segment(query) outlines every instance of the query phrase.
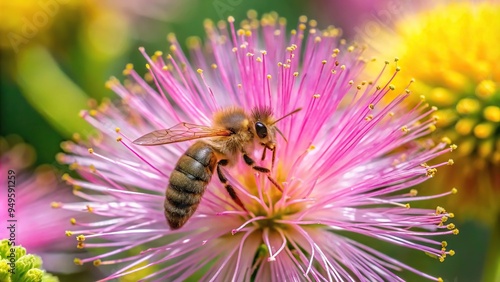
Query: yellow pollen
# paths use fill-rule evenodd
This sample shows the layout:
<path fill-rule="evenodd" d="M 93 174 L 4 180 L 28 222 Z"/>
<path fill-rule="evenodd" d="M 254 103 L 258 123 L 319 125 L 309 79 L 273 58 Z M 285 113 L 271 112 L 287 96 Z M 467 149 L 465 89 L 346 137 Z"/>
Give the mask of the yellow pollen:
<path fill-rule="evenodd" d="M 436 125 L 432 124 L 428 126 L 428 129 L 432 132 L 436 130 Z"/>
<path fill-rule="evenodd" d="M 87 205 L 86 207 L 88 212 L 92 213 L 93 212 L 93 208 L 91 206 Z"/>
<path fill-rule="evenodd" d="M 365 120 L 370 121 L 373 119 L 373 115 L 369 115 L 365 117 Z"/>
<path fill-rule="evenodd" d="M 437 87 L 432 89 L 428 96 L 432 102 L 440 106 L 450 106 L 454 104 L 456 99 L 454 94 L 447 89 L 441 87 Z"/>
<path fill-rule="evenodd" d="M 83 265 L 82 261 L 80 260 L 82 259 L 76 258 L 75 258 L 73 262 L 76 264 L 74 265 Z"/>
<path fill-rule="evenodd" d="M 296 77 L 300 74 L 298 72 L 294 72 L 293 75 L 295 77 Z"/>
<path fill-rule="evenodd" d="M 98 266 L 101 265 L 101 260 L 99 259 L 95 260 L 94 259 L 93 264 L 94 266 Z"/>
<path fill-rule="evenodd" d="M 466 115 L 467 114 L 475 113 L 479 111 L 481 107 L 481 104 L 477 100 L 469 98 L 465 98 L 460 100 L 457 104 L 456 109 L 458 113 Z"/>
<path fill-rule="evenodd" d="M 452 144 L 451 146 L 450 144 L 450 151 L 456 150 L 458 147 L 456 144 Z"/>
<path fill-rule="evenodd" d="M 442 241 L 441 244 L 443 248 L 446 248 L 448 245 L 447 241 Z"/>
<path fill-rule="evenodd" d="M 63 203 L 57 202 L 52 202 L 51 205 L 52 208 L 60 208 L 62 204 Z"/>
<path fill-rule="evenodd" d="M 449 159 L 447 163 L 447 165 L 453 165 L 454 163 L 453 159 Z"/>
<path fill-rule="evenodd" d="M 412 206 L 408 203 L 407 203 L 403 206 L 407 209 L 410 209 L 411 207 Z"/>
<path fill-rule="evenodd" d="M 455 130 L 460 134 L 464 136 L 465 136 L 469 135 L 472 131 L 474 126 L 476 123 L 476 121 L 472 119 L 466 118 L 462 118 L 464 119 L 460 119 L 455 125 Z"/>
<path fill-rule="evenodd" d="M 426 170 L 426 176 L 430 177 L 434 177 L 437 171 L 437 169 L 435 168 L 430 168 Z"/>
<path fill-rule="evenodd" d="M 448 230 L 452 230 L 455 229 L 455 225 L 452 223 L 451 223 L 446 226 Z"/>
<path fill-rule="evenodd" d="M 441 140 L 441 142 L 443 142 L 449 145 L 452 143 L 451 139 L 448 137 L 443 137 Z"/>
<path fill-rule="evenodd" d="M 436 209 L 436 214 L 439 215 L 445 213 L 446 211 L 443 207 L 437 206 Z"/>
<path fill-rule="evenodd" d="M 121 142 L 122 141 L 122 137 L 120 136 L 116 138 L 117 143 L 118 142 Z"/>
<path fill-rule="evenodd" d="M 314 93 L 313 98 L 317 98 L 315 99 L 320 98 L 320 94 L 315 94 Z"/>
<path fill-rule="evenodd" d="M 202 74 L 203 72 L 203 70 L 201 69 L 197 69 L 197 73 Z"/>
<path fill-rule="evenodd" d="M 78 242 L 77 244 L 77 248 L 80 249 L 84 249 L 85 248 L 85 244 L 82 242 Z"/>
<path fill-rule="evenodd" d="M 489 106 L 484 109 L 483 114 L 484 118 L 492 122 L 500 122 L 500 107 L 496 106 Z"/>
<path fill-rule="evenodd" d="M 83 235 L 79 235 L 76 237 L 77 241 L 81 242 L 85 241 L 85 236 Z"/>
<path fill-rule="evenodd" d="M 93 148 L 88 148 L 88 152 L 91 154 L 95 153 L 94 152 Z"/>
<path fill-rule="evenodd" d="M 71 231 L 65 231 L 65 235 L 68 237 L 71 237 L 73 234 L 73 232 Z"/>
<path fill-rule="evenodd" d="M 496 85 L 494 81 L 490 80 L 482 80 L 477 86 L 475 92 L 476 95 L 481 98 L 486 99 L 492 96 L 496 91 Z"/>
<path fill-rule="evenodd" d="M 459 229 L 455 229 L 451 232 L 455 235 L 458 235 L 459 233 Z"/>
<path fill-rule="evenodd" d="M 406 133 L 410 131 L 409 130 L 407 126 L 404 126 L 401 128 L 402 132 Z"/>
<path fill-rule="evenodd" d="M 395 86 L 391 84 L 390 86 L 389 84 L 389 89 L 391 90 L 395 90 Z"/>
<path fill-rule="evenodd" d="M 92 164 L 90 165 L 89 166 L 89 170 L 93 173 L 95 173 L 97 171 L 94 165 Z"/>
<path fill-rule="evenodd" d="M 485 122 L 486 123 L 482 123 L 475 126 L 474 130 L 474 134 L 477 138 L 484 139 L 489 137 L 494 133 L 495 127 L 493 124 Z"/>
<path fill-rule="evenodd" d="M 411 189 L 410 191 L 410 195 L 413 196 L 417 196 L 418 195 L 418 191 L 415 189 Z"/>
<path fill-rule="evenodd" d="M 450 256 L 454 256 L 455 255 L 455 251 L 454 250 L 450 250 L 449 253 Z"/>
<path fill-rule="evenodd" d="M 374 108 L 374 104 L 369 104 L 369 106 L 368 106 L 370 110 L 373 110 Z"/>
<path fill-rule="evenodd" d="M 269 73 L 266 77 L 269 81 L 272 77 Z"/>
<path fill-rule="evenodd" d="M 70 222 L 72 225 L 76 225 L 76 219 L 75 218 L 71 218 L 70 221 Z"/>

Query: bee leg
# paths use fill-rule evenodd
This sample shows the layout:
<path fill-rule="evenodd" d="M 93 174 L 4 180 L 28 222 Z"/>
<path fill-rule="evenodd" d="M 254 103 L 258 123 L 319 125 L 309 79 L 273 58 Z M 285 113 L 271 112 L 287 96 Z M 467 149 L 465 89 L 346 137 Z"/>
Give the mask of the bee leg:
<path fill-rule="evenodd" d="M 221 169 L 221 166 L 224 166 L 228 164 L 228 160 L 220 160 L 217 164 L 217 172 L 219 179 L 224 186 L 230 196 L 234 202 L 240 206 L 243 210 L 247 211 L 242 202 L 236 193 L 236 192 L 232 186 L 224 175 Z"/>
<path fill-rule="evenodd" d="M 276 188 L 282 192 L 283 192 L 283 190 L 281 186 L 270 176 L 270 170 L 264 167 L 258 166 L 255 165 L 255 161 L 251 158 L 244 152 L 243 153 L 243 157 L 246 164 L 250 166 L 255 170 L 265 174 L 272 184 L 276 186 Z"/>
<path fill-rule="evenodd" d="M 268 147 L 264 146 L 263 154 L 262 155 L 261 160 L 264 160 L 266 156 L 266 152 L 267 148 Z"/>

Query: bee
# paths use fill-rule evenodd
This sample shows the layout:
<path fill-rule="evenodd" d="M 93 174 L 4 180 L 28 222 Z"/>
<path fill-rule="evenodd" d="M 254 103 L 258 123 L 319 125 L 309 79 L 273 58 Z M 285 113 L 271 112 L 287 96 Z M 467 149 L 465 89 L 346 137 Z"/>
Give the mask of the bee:
<path fill-rule="evenodd" d="M 280 185 L 270 176 L 270 169 L 256 165 L 255 161 L 247 154 L 254 151 L 255 143 L 264 147 L 261 160 L 265 160 L 266 150 L 272 151 L 272 161 L 271 170 L 274 166 L 276 147 L 276 132 L 286 139 L 275 125 L 280 120 L 301 110 L 300 108 L 293 111 L 278 119 L 274 119 L 270 108 L 255 108 L 249 113 L 238 107 L 229 107 L 216 112 L 213 117 L 212 126 L 204 126 L 182 122 L 170 128 L 153 131 L 133 141 L 134 144 L 145 146 L 153 146 L 200 139 L 190 146 L 179 159 L 170 175 L 164 203 L 164 214 L 171 229 L 178 229 L 182 227 L 197 209 L 205 190 L 213 175 L 215 170 L 219 179 L 224 186 L 232 200 L 244 210 L 246 209 L 233 187 L 228 181 L 220 167 L 234 165 L 241 155 L 245 163 L 257 171 L 267 175 L 267 178 L 281 191 Z"/>

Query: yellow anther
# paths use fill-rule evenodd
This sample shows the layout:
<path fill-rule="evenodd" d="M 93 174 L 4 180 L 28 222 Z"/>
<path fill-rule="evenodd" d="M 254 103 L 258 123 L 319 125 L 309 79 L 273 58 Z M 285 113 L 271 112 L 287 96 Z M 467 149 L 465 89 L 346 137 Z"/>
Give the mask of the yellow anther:
<path fill-rule="evenodd" d="M 451 223 L 446 226 L 448 230 L 452 230 L 456 228 L 456 226 L 452 223 Z"/>
<path fill-rule="evenodd" d="M 491 123 L 487 122 L 476 125 L 474 128 L 474 134 L 477 138 L 484 139 L 488 138 L 488 137 L 492 136 L 495 130 L 495 126 Z"/>
<path fill-rule="evenodd" d="M 374 104 L 369 104 L 369 106 L 368 106 L 370 110 L 373 110 L 374 108 Z"/>
<path fill-rule="evenodd" d="M 458 147 L 456 144 L 452 144 L 451 146 L 450 144 L 450 148 L 451 150 L 450 151 L 456 150 Z"/>
<path fill-rule="evenodd" d="M 76 219 L 75 218 L 71 218 L 70 221 L 70 222 L 72 225 L 76 225 Z"/>
<path fill-rule="evenodd" d="M 88 152 L 91 154 L 95 153 L 94 152 L 93 148 L 88 148 Z"/>
<path fill-rule="evenodd" d="M 418 190 L 414 189 L 411 189 L 410 191 L 410 195 L 413 196 L 417 196 L 418 194 Z"/>
<path fill-rule="evenodd" d="M 478 97 L 485 99 L 491 97 L 496 91 L 496 85 L 494 81 L 490 80 L 484 80 L 480 82 L 476 88 L 475 92 Z"/>
<path fill-rule="evenodd" d="M 85 241 L 85 236 L 83 235 L 79 235 L 76 237 L 77 241 L 81 242 Z"/>
<path fill-rule="evenodd" d="M 454 256 L 455 255 L 455 251 L 453 250 L 449 250 L 449 254 L 450 256 Z"/>
<path fill-rule="evenodd" d="M 94 259 L 93 264 L 94 266 L 98 266 L 101 265 L 102 261 L 99 259 L 95 260 Z"/>
<path fill-rule="evenodd" d="M 443 142 L 449 145 L 452 143 L 451 139 L 447 137 L 443 137 L 441 140 L 441 142 Z"/>
<path fill-rule="evenodd" d="M 454 163 L 453 159 L 449 159 L 447 163 L 447 165 L 453 165 Z"/>
<path fill-rule="evenodd" d="M 496 106 L 489 106 L 484 109 L 483 114 L 484 118 L 492 122 L 500 122 L 500 107 Z"/>
<path fill-rule="evenodd" d="M 373 119 L 373 115 L 369 115 L 365 117 L 365 120 L 370 121 Z"/>
<path fill-rule="evenodd" d="M 438 215 L 442 214 L 447 212 L 446 211 L 443 207 L 437 206 L 436 209 L 436 214 Z"/>
<path fill-rule="evenodd" d="M 406 126 L 402 126 L 401 130 L 403 131 L 401 132 L 407 133 L 409 130 L 407 126 L 405 125 Z"/>
<path fill-rule="evenodd" d="M 71 237 L 73 234 L 73 232 L 71 231 L 65 231 L 65 235 L 68 237 Z"/>
<path fill-rule="evenodd" d="M 121 142 L 122 141 L 122 137 L 120 136 L 116 138 L 117 143 L 118 142 Z"/>
<path fill-rule="evenodd" d="M 472 119 L 468 118 L 464 118 L 457 121 L 457 123 L 455 125 L 455 130 L 460 134 L 464 136 L 465 136 L 469 135 L 472 131 L 474 126 L 476 123 L 476 121 Z"/>
<path fill-rule="evenodd" d="M 52 202 L 51 205 L 52 208 L 60 208 L 62 205 L 62 203 L 60 202 Z"/>
<path fill-rule="evenodd" d="M 320 98 L 321 95 L 319 94 L 315 94 L 314 93 L 313 98 L 317 98 L 315 99 Z"/>
<path fill-rule="evenodd" d="M 481 105 L 478 100 L 469 98 L 465 98 L 460 100 L 457 104 L 456 109 L 458 113 L 463 114 L 469 114 L 477 112 L 481 107 Z"/>
<path fill-rule="evenodd" d="M 80 260 L 82 259 L 76 258 L 75 257 L 74 262 L 76 265 L 83 265 L 82 261 Z"/>
<path fill-rule="evenodd" d="M 395 86 L 391 84 L 390 86 L 389 84 L 389 89 L 391 90 L 395 90 Z"/>
<path fill-rule="evenodd" d="M 458 235 L 459 233 L 459 229 L 455 229 L 451 232 L 455 235 Z"/>

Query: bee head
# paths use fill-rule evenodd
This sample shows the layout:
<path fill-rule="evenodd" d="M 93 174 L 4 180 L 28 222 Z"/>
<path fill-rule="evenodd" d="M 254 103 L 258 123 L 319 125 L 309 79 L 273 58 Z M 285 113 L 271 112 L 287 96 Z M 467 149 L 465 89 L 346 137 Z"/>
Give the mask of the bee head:
<path fill-rule="evenodd" d="M 272 110 L 268 107 L 263 108 L 255 108 L 252 112 L 252 116 L 253 128 L 252 130 L 254 134 L 258 139 L 260 144 L 272 150 L 275 146 L 276 127 L 274 125 L 274 120 L 272 116 Z"/>

